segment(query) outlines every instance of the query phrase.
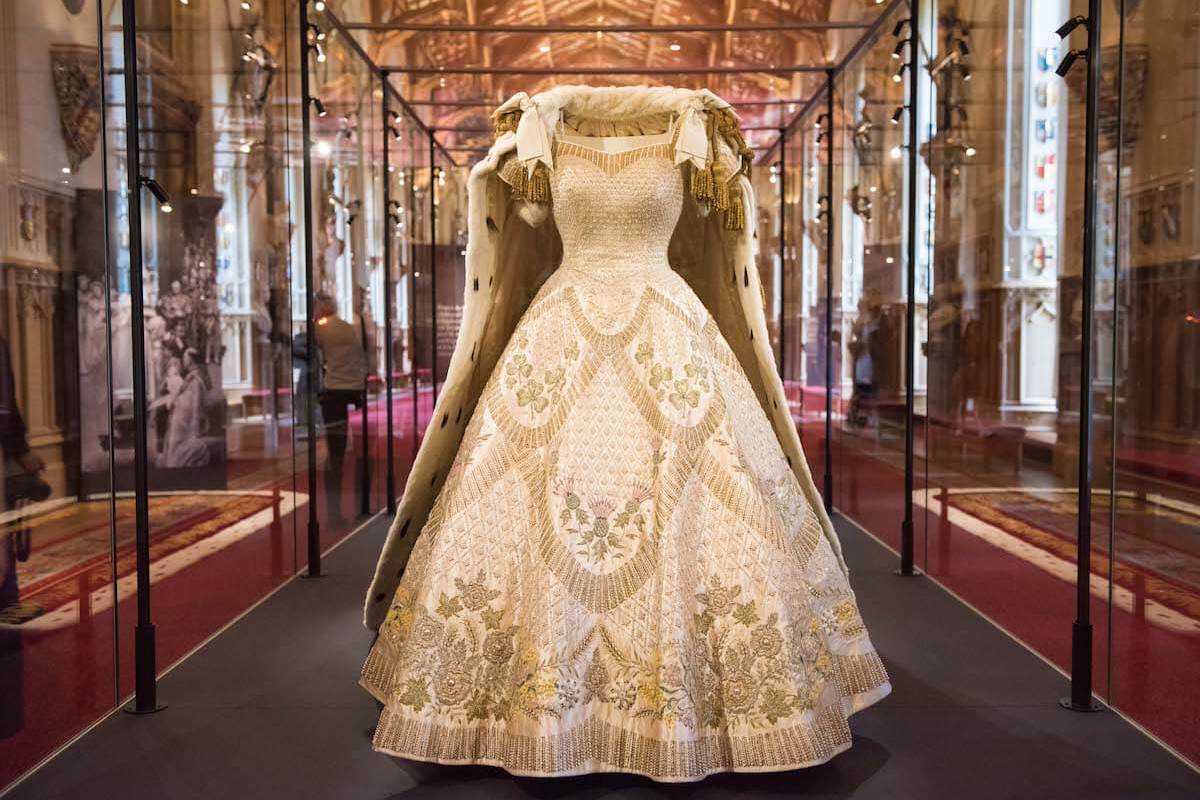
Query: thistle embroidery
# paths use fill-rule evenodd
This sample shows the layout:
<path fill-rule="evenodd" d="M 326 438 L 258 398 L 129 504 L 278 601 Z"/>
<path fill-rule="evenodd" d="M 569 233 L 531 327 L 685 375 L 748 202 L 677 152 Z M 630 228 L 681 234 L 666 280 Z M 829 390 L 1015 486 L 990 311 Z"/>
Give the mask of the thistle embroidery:
<path fill-rule="evenodd" d="M 653 495 L 644 487 L 636 486 L 620 508 L 609 499 L 601 497 L 590 500 L 585 509 L 583 498 L 576 493 L 574 477 L 568 476 L 554 483 L 554 493 L 561 499 L 562 507 L 559 513 L 559 524 L 578 541 L 576 552 L 594 564 L 603 564 L 613 557 L 627 554 L 630 544 L 645 533 L 648 520 L 647 512 L 643 509 Z"/>

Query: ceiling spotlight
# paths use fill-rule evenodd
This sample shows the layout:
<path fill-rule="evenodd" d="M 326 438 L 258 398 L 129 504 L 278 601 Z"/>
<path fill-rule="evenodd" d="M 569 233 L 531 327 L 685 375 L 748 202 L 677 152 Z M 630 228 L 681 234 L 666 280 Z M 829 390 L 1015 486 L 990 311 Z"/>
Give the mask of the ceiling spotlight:
<path fill-rule="evenodd" d="M 325 11 L 326 5 L 322 0 L 318 0 L 314 4 L 314 8 L 316 12 L 321 12 Z"/>
<path fill-rule="evenodd" d="M 315 44 L 314 47 L 316 54 L 316 58 L 317 62 L 322 63 L 326 62 L 326 56 L 324 51 L 320 44 Z"/>
<path fill-rule="evenodd" d="M 971 70 L 967 67 L 964 64 L 961 68 L 961 76 L 963 81 L 970 81 L 972 76 Z"/>
<path fill-rule="evenodd" d="M 318 140 L 313 145 L 312 149 L 314 153 L 320 157 L 325 158 L 330 156 L 332 152 L 332 148 L 330 144 L 327 140 Z"/>
<path fill-rule="evenodd" d="M 170 196 L 164 188 L 153 178 L 142 176 L 139 180 L 140 184 L 146 187 L 156 199 L 160 206 L 160 210 L 166 213 L 170 213 L 173 209 L 171 203 Z"/>
<path fill-rule="evenodd" d="M 1087 18 L 1079 15 L 1076 15 L 1068 20 L 1056 30 L 1056 34 L 1062 39 L 1066 38 L 1078 27 L 1082 24 L 1085 28 L 1089 25 Z"/>
<path fill-rule="evenodd" d="M 896 45 L 890 57 L 897 60 L 901 58 L 903 50 L 906 44 L 906 40 L 900 40 Z"/>
<path fill-rule="evenodd" d="M 681 45 L 676 42 L 672 42 L 669 46 L 669 50 L 673 52 L 677 52 L 681 50 Z"/>
<path fill-rule="evenodd" d="M 896 107 L 890 118 L 891 123 L 894 125 L 898 125 L 902 117 L 906 107 L 902 105 Z"/>
<path fill-rule="evenodd" d="M 966 157 L 973 157 L 976 155 L 977 151 L 974 146 L 969 145 L 965 147 L 964 153 Z"/>
<path fill-rule="evenodd" d="M 550 45 L 548 43 L 544 43 L 539 46 L 539 52 L 543 54 L 549 53 L 551 49 Z"/>
<path fill-rule="evenodd" d="M 902 82 L 904 73 L 907 71 L 909 65 L 906 63 L 902 63 L 897 70 L 892 76 L 892 81 L 896 83 Z"/>
<path fill-rule="evenodd" d="M 899 160 L 902 154 L 902 149 L 900 145 L 895 145 L 889 150 L 889 155 L 892 160 Z"/>
<path fill-rule="evenodd" d="M 240 147 L 240 151 L 245 154 L 249 154 L 252 149 L 252 142 L 244 142 Z"/>
<path fill-rule="evenodd" d="M 317 97 L 310 97 L 310 101 L 316 110 L 318 117 L 323 118 L 327 116 L 327 110 L 322 101 Z"/>
<path fill-rule="evenodd" d="M 1060 77 L 1065 77 L 1070 71 L 1076 61 L 1081 58 L 1087 59 L 1087 51 L 1071 49 L 1066 55 L 1055 71 Z"/>
<path fill-rule="evenodd" d="M 905 26 L 910 22 L 910 18 L 903 18 L 897 22 L 893 28 L 892 33 L 893 37 L 899 37 Z"/>
<path fill-rule="evenodd" d="M 961 55 L 965 57 L 970 55 L 970 51 L 968 46 L 965 40 L 960 38 L 955 41 L 956 46 Z"/>
<path fill-rule="evenodd" d="M 247 0 L 243 0 L 240 4 L 240 8 L 245 11 L 251 11 L 252 9 L 251 3 Z"/>

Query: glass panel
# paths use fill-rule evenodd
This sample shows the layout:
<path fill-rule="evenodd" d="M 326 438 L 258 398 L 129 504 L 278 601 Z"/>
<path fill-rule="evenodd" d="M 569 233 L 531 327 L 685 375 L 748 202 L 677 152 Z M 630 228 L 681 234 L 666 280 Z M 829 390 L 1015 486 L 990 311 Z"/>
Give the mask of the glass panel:
<path fill-rule="evenodd" d="M 167 194 L 141 193 L 149 497 L 152 615 L 157 631 L 157 664 L 166 668 L 286 579 L 296 568 L 296 525 L 307 499 L 295 486 L 290 278 L 301 254 L 297 210 L 300 191 L 298 105 L 287 101 L 296 94 L 298 74 L 290 60 L 296 41 L 295 22 L 277 5 L 247 11 L 235 4 L 158 4 L 139 4 L 139 69 L 142 172 Z M 132 613 L 122 616 L 123 660 L 133 658 Z M 132 446 L 117 431 L 118 458 L 133 461 Z M 128 350 L 113 358 L 122 369 L 137 369 Z M 132 408 L 132 389 L 116 394 L 121 408 Z M 123 277 L 120 303 L 131 303 L 128 278 Z M 132 690 L 132 668 L 123 670 L 123 690 Z M 132 480 L 119 486 L 131 494 Z"/>
<path fill-rule="evenodd" d="M 834 362 L 837 469 L 835 477 L 836 502 L 842 512 L 897 547 L 904 504 L 904 367 L 906 295 L 905 273 L 906 159 L 904 125 L 890 122 L 896 108 L 903 105 L 910 73 L 897 71 L 904 59 L 894 57 L 897 40 L 891 36 L 890 19 L 880 28 L 880 34 L 839 77 L 835 87 L 834 258 Z"/>
<path fill-rule="evenodd" d="M 109 279 L 127 232 L 123 201 L 123 159 L 110 157 L 118 137 L 105 137 L 104 117 L 121 118 L 125 98 L 119 72 L 122 41 L 119 27 L 101 34 L 96 2 L 64 4 L 6 3 L 0 11 L 0 153 L 0 443 L 5 463 L 5 491 L 0 500 L 0 789 L 114 706 L 117 694 L 115 574 L 121 577 L 119 610 L 130 617 L 126 576 L 131 570 L 127 501 L 112 502 L 113 433 L 110 422 L 109 344 L 128 347 L 128 300 Z M 128 373 L 117 371 L 115 384 L 125 387 Z M 123 523 L 114 539 L 113 514 Z"/>
<path fill-rule="evenodd" d="M 357 517 L 370 503 L 366 471 L 370 457 L 364 430 L 373 427 L 364 400 L 366 378 L 376 363 L 371 295 L 372 264 L 378 256 L 379 192 L 374 151 L 382 127 L 378 78 L 351 41 L 332 30 L 321 41 L 323 58 L 313 58 L 310 80 L 327 113 L 314 116 L 313 203 L 314 254 L 313 261 L 319 368 L 317 395 L 320 415 L 318 430 L 318 503 L 323 547 L 328 547 L 355 527 Z"/>
<path fill-rule="evenodd" d="M 1068 667 L 1075 594 L 1079 404 L 1079 280 L 1083 201 L 1083 101 L 1075 83 L 1086 71 L 1078 67 L 1068 83 L 1054 74 L 1063 47 L 1054 30 L 1073 13 L 1085 13 L 1084 4 L 1056 0 L 1029 4 L 937 3 L 927 36 L 931 81 L 926 90 L 930 137 L 921 150 L 928 172 L 927 238 L 918 243 L 931 257 L 926 272 L 927 331 L 917 331 L 927 360 L 927 403 L 920 409 L 927 489 L 915 498 L 929 534 L 926 570 L 1013 634 L 1062 667 Z M 1100 622 L 1105 609 L 1097 605 L 1094 619 Z"/>
<path fill-rule="evenodd" d="M 1103 206 L 1109 236 L 1105 253 L 1115 248 L 1117 258 L 1100 265 L 1097 298 L 1097 413 L 1115 417 L 1115 427 L 1097 424 L 1098 452 L 1095 534 L 1097 550 L 1112 552 L 1111 702 L 1194 762 L 1200 762 L 1200 736 L 1194 718 L 1200 699 L 1200 377 L 1195 366 L 1200 363 L 1200 112 L 1200 72 L 1196 70 L 1195 6 L 1187 3 L 1125 3 L 1123 52 L 1116 46 L 1121 33 L 1114 15 L 1106 20 L 1104 64 L 1121 77 L 1121 123 L 1116 125 L 1113 86 L 1103 96 L 1101 153 L 1109 175 L 1116 171 L 1116 129 L 1121 131 L 1120 209 L 1113 204 L 1111 178 Z M 1110 512 L 1104 494 L 1115 489 L 1115 507 Z M 1097 673 L 1104 674 L 1104 661 L 1097 660 Z M 1190 17 L 1192 28 L 1179 22 Z"/>

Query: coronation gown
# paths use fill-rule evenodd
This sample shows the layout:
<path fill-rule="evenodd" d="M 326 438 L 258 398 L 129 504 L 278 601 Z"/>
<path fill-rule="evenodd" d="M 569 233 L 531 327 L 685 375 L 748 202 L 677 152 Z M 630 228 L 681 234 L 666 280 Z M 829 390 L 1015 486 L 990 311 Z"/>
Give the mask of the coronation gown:
<path fill-rule="evenodd" d="M 634 772 L 662 781 L 693 781 L 713 772 L 781 770 L 823 763 L 852 744 L 847 717 L 890 692 L 887 674 L 868 638 L 851 588 L 745 374 L 705 306 L 668 263 L 668 244 L 685 201 L 684 179 L 667 135 L 556 139 L 549 202 L 562 241 L 562 263 L 537 292 L 489 378 L 361 674 L 361 683 L 384 705 L 372 744 L 379 751 L 429 762 L 495 764 L 517 775 L 551 776 L 598 772 Z"/>

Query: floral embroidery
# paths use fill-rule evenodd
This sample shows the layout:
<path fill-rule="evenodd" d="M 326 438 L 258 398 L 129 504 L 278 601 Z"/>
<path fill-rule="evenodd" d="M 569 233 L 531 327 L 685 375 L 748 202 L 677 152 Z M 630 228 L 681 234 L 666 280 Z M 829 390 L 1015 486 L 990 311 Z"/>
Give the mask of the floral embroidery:
<path fill-rule="evenodd" d="M 725 584 L 713 575 L 704 591 L 695 595 L 704 609 L 693 617 L 696 632 L 703 637 L 701 658 L 706 667 L 699 711 L 702 724 L 708 728 L 743 724 L 755 727 L 769 726 L 817 704 L 832 669 L 832 661 L 818 626 L 789 632 L 793 638 L 785 639 L 777 613 L 771 612 L 764 620 L 758 610 L 758 601 L 739 602 L 742 586 Z"/>
<path fill-rule="evenodd" d="M 465 716 L 466 720 L 502 718 L 509 713 L 510 701 L 505 691 L 514 668 L 516 626 L 502 626 L 503 612 L 490 604 L 503 594 L 488 585 L 481 569 L 473 580 L 455 579 L 456 595 L 440 594 L 435 611 L 418 610 L 409 630 L 401 633 L 398 663 L 406 668 L 410 676 L 397 687 L 395 701 L 420 713 L 432 703 L 439 712 Z M 403 619 L 402 610 L 396 618 Z"/>
<path fill-rule="evenodd" d="M 653 718 L 670 724 L 679 722 L 693 729 L 696 723 L 694 705 L 685 684 L 683 669 L 676 654 L 669 648 L 656 655 L 655 661 L 643 661 L 621 652 L 606 631 L 600 627 L 600 644 L 595 649 L 583 679 L 585 702 L 595 701 L 612 705 L 636 718 Z"/>

